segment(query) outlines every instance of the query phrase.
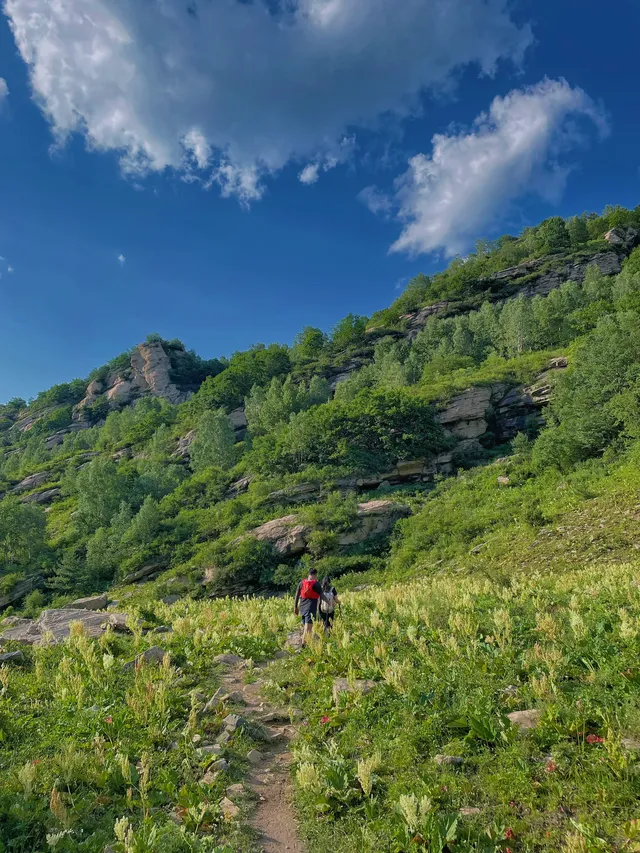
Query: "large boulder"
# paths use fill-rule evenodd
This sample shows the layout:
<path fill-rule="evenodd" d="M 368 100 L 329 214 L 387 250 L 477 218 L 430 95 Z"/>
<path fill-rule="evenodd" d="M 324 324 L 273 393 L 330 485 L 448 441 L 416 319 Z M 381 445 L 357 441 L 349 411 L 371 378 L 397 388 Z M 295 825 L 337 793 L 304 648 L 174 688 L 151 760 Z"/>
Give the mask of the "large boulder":
<path fill-rule="evenodd" d="M 106 609 L 109 600 L 106 594 L 96 596 L 88 597 L 78 599 L 71 603 L 66 609 L 73 609 L 97 611 Z"/>
<path fill-rule="evenodd" d="M 372 537 L 390 532 L 393 527 L 398 520 L 411 514 L 410 507 L 387 500 L 375 500 L 359 504 L 357 510 L 357 520 L 350 530 L 338 535 L 338 542 L 343 547 L 359 544 Z"/>
<path fill-rule="evenodd" d="M 455 396 L 437 416 L 438 422 L 456 437 L 462 439 L 474 439 L 484 434 L 488 429 L 487 410 L 489 409 L 494 392 L 493 386 L 477 386 L 469 389 Z"/>
<path fill-rule="evenodd" d="M 267 522 L 252 530 L 250 535 L 259 540 L 271 543 L 275 551 L 283 557 L 287 557 L 302 553 L 306 550 L 309 536 L 313 530 L 310 526 L 299 522 L 296 515 L 289 515 Z"/>
<path fill-rule="evenodd" d="M 21 620 L 20 623 L 3 630 L 0 634 L 0 640 L 10 640 L 31 645 L 42 642 L 61 643 L 70 635 L 72 623 L 81 623 L 85 634 L 90 637 L 95 638 L 100 637 L 107 629 L 104 613 L 98 613 L 83 609 L 44 610 L 36 620 Z"/>
<path fill-rule="evenodd" d="M 52 476 L 50 472 L 46 471 L 35 473 L 26 477 L 13 488 L 11 492 L 18 493 L 34 489 L 51 479 Z"/>
<path fill-rule="evenodd" d="M 61 495 L 61 489 L 56 487 L 44 490 L 35 492 L 23 496 L 20 500 L 24 503 L 34 503 L 40 505 L 46 505 L 51 503 Z"/>
<path fill-rule="evenodd" d="M 122 581 L 123 585 L 149 580 L 153 577 L 166 569 L 166 564 L 162 563 L 154 563 L 145 566 L 125 576 Z"/>
<path fill-rule="evenodd" d="M 604 239 L 613 247 L 621 250 L 626 253 L 632 251 L 640 242 L 640 232 L 636 229 L 632 227 L 615 227 L 604 235 Z"/>
<path fill-rule="evenodd" d="M 358 505 L 355 521 L 349 530 L 338 535 L 338 541 L 341 546 L 345 547 L 362 542 L 371 537 L 390 531 L 398 519 L 410 514 L 409 507 L 387 500 L 376 500 Z M 271 543 L 275 551 L 283 557 L 295 556 L 306 551 L 313 528 L 309 525 L 300 521 L 297 515 L 291 514 L 265 523 L 246 534 L 259 540 Z M 240 542 L 244 537 L 239 537 L 233 544 Z"/>

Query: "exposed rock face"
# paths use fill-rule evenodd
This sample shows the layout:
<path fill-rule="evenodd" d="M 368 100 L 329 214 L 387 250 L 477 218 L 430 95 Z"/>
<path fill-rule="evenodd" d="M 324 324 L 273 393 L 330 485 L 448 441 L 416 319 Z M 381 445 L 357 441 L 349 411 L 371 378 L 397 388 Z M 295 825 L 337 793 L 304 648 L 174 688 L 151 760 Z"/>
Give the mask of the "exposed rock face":
<path fill-rule="evenodd" d="M 442 412 L 438 414 L 437 419 L 441 425 L 459 439 L 475 439 L 487 432 L 488 424 L 486 414 L 492 400 L 506 390 L 505 386 L 497 385 L 495 386 L 479 386 L 471 388 L 454 397 Z"/>
<path fill-rule="evenodd" d="M 359 504 L 357 511 L 357 520 L 352 530 L 339 534 L 338 541 L 340 546 L 345 547 L 358 544 L 372 537 L 389 532 L 399 518 L 410 516 L 411 512 L 408 506 L 385 500 L 376 500 Z"/>
<path fill-rule="evenodd" d="M 85 396 L 74 409 L 74 420 L 82 421 L 84 410 L 104 396 L 111 406 L 115 408 L 126 405 L 143 396 L 152 396 L 161 397 L 175 404 L 182 402 L 190 396 L 190 392 L 181 391 L 170 379 L 171 361 L 161 342 L 140 343 L 134 350 L 131 356 L 129 369 L 124 373 L 111 373 L 104 383 L 95 380 L 89 385 Z"/>
<path fill-rule="evenodd" d="M 20 432 L 27 432 L 41 419 L 55 410 L 56 406 L 50 406 L 29 414 L 17 421 L 12 428 L 17 430 Z"/>
<path fill-rule="evenodd" d="M 122 581 L 123 585 L 134 583 L 144 580 L 149 580 L 157 574 L 166 569 L 166 565 L 162 563 L 155 563 L 147 565 L 124 577 Z"/>
<path fill-rule="evenodd" d="M 105 614 L 82 609 L 47 610 L 43 611 L 37 620 L 22 620 L 8 629 L 4 629 L 0 635 L 0 640 L 11 640 L 31 645 L 44 641 L 56 644 L 61 643 L 69 636 L 72 624 L 76 622 L 82 623 L 86 635 L 93 638 L 101 636 L 106 630 Z"/>
<path fill-rule="evenodd" d="M 362 542 L 371 537 L 389 532 L 398 519 L 410 514 L 409 508 L 391 501 L 379 500 L 359 504 L 355 521 L 351 529 L 339 535 L 338 541 L 341 546 L 345 547 Z M 271 543 L 275 551 L 283 557 L 295 556 L 306 551 L 313 528 L 299 521 L 298 516 L 293 514 L 267 522 L 247 534 L 259 540 Z M 239 537 L 234 544 L 240 541 L 243 537 Z"/>
<path fill-rule="evenodd" d="M 8 592 L 4 595 L 0 597 L 0 609 L 3 609 L 16 602 L 19 601 L 32 591 L 39 588 L 43 585 L 44 581 L 41 576 L 33 576 L 20 581 Z"/>
<path fill-rule="evenodd" d="M 22 497 L 21 500 L 24 503 L 34 503 L 40 505 L 46 505 L 51 503 L 61 495 L 61 489 L 56 487 L 38 492 L 31 493 Z"/>
<path fill-rule="evenodd" d="M 495 406 L 496 423 L 498 430 L 498 438 L 502 441 L 512 440 L 519 432 L 524 431 L 532 420 L 540 426 L 544 422 L 543 409 L 550 401 L 556 376 L 567 368 L 568 364 L 566 358 L 558 358 L 551 361 L 547 370 L 540 375 L 531 385 L 521 388 L 512 388 Z"/>
<path fill-rule="evenodd" d="M 495 302 L 502 302 L 521 294 L 530 297 L 538 295 L 543 296 L 570 280 L 580 283 L 584 280 L 588 267 L 593 264 L 606 276 L 617 275 L 621 270 L 621 252 L 623 256 L 640 242 L 640 234 L 633 229 L 613 229 L 605 238 L 617 251 L 602 252 L 577 260 L 562 262 L 562 256 L 556 256 L 552 259 L 556 265 L 551 269 L 544 270 L 551 260 L 547 257 L 525 262 L 515 267 L 496 272 L 487 278 L 478 281 L 478 288 L 484 290 L 483 299 Z M 433 315 L 447 315 L 452 316 L 472 310 L 466 305 L 446 300 L 433 303 L 403 317 L 411 338 L 424 327 L 429 317 Z M 521 282 L 526 276 L 527 282 Z"/>
<path fill-rule="evenodd" d="M 74 601 L 66 609 L 81 609 L 91 611 L 98 611 L 106 608 L 108 604 L 108 596 L 105 594 L 102 595 L 82 598 Z"/>
<path fill-rule="evenodd" d="M 271 543 L 278 554 L 287 557 L 302 553 L 306 550 L 309 536 L 312 531 L 310 526 L 299 523 L 296 515 L 289 515 L 268 522 L 251 531 L 251 535 L 260 541 L 266 541 Z"/>
<path fill-rule="evenodd" d="M 636 229 L 632 227 L 626 228 L 614 228 L 604 235 L 604 239 L 614 248 L 623 250 L 626 253 L 631 252 L 634 248 L 640 244 L 640 232 Z"/>
<path fill-rule="evenodd" d="M 89 424 L 83 421 L 73 423 L 67 427 L 58 431 L 45 439 L 45 446 L 48 451 L 62 444 L 66 436 L 83 430 L 89 428 Z"/>
<path fill-rule="evenodd" d="M 36 473 L 29 476 L 24 479 L 13 488 L 11 492 L 18 493 L 36 488 L 44 483 L 51 478 L 51 474 L 45 471 Z"/>

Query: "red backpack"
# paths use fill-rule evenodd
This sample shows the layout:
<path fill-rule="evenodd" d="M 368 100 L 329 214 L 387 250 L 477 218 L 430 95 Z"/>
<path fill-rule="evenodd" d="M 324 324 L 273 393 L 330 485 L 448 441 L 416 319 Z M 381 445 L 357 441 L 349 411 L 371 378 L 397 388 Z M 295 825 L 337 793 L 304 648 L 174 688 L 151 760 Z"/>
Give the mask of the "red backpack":
<path fill-rule="evenodd" d="M 316 600 L 320 598 L 320 594 L 313 589 L 314 585 L 317 581 L 308 579 L 303 579 L 302 584 L 300 598 L 305 599 L 314 599 Z"/>

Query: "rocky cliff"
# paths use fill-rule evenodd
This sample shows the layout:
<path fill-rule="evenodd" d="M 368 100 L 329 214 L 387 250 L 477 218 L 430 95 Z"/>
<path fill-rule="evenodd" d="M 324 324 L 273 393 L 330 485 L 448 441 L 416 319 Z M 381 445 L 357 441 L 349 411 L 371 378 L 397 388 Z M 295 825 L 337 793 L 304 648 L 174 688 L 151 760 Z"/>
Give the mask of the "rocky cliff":
<path fill-rule="evenodd" d="M 602 251 L 578 257 L 562 254 L 527 261 L 517 266 L 497 272 L 486 278 L 477 281 L 474 290 L 482 294 L 482 299 L 498 303 L 522 294 L 527 297 L 544 296 L 568 281 L 583 282 L 589 266 L 594 265 L 606 276 L 617 275 L 621 270 L 622 261 L 640 242 L 640 232 L 633 228 L 613 228 L 603 238 L 611 246 L 611 251 Z M 421 330 L 431 315 L 452 316 L 469 311 L 473 306 L 463 302 L 442 300 L 426 306 L 417 311 L 402 316 L 410 337 Z"/>
<path fill-rule="evenodd" d="M 104 381 L 94 380 L 87 387 L 85 396 L 74 408 L 74 420 L 81 421 L 85 419 L 87 409 L 102 399 L 106 401 L 111 409 L 126 405 L 143 396 L 161 397 L 174 404 L 181 403 L 190 396 L 190 392 L 182 390 L 171 380 L 172 362 L 161 342 L 140 343 L 131 354 L 129 367 L 124 370 L 110 372 Z"/>

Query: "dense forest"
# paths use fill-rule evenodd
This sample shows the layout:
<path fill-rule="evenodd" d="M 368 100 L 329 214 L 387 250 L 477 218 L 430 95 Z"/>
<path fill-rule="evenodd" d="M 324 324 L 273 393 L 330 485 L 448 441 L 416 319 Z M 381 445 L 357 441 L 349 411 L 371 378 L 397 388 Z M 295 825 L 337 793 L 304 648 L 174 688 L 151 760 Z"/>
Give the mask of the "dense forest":
<path fill-rule="evenodd" d="M 93 644 L 79 629 L 61 646 L 37 645 L 20 670 L 0 666 L 0 753 L 6 793 L 0 793 L 0 850 L 115 851 L 122 853 L 251 850 L 253 842 L 218 807 L 227 783 L 237 780 L 254 742 L 246 732 L 232 742 L 231 766 L 203 789 L 196 776 L 206 763 L 193 746 L 221 727 L 226 705 L 204 722 L 193 692 L 213 690 L 210 657 L 228 651 L 252 661 L 271 659 L 295 625 L 287 595 L 309 567 L 340 581 L 349 618 L 298 661 L 277 660 L 268 684 L 272 699 L 306 720 L 294 749 L 297 801 L 304 836 L 312 851 L 597 851 L 638 849 L 638 674 L 637 463 L 640 452 L 640 210 L 617 208 L 564 220 L 556 216 L 517 235 L 477 243 L 476 251 L 433 276 L 417 275 L 393 304 L 370 318 L 349 314 L 328 333 L 309 325 L 289 344 L 259 344 L 230 358 L 206 359 L 156 335 L 85 377 L 0 406 L 0 602 L 12 625 L 83 596 L 109 590 L 127 608 L 130 635 L 108 632 Z M 113 661 L 148 649 L 155 629 L 166 632 L 173 662 L 123 675 Z M 370 680 L 374 692 L 331 700 L 333 678 Z M 506 712 L 537 708 L 541 727 L 523 740 Z M 5 639 L 8 655 L 22 647 Z"/>

